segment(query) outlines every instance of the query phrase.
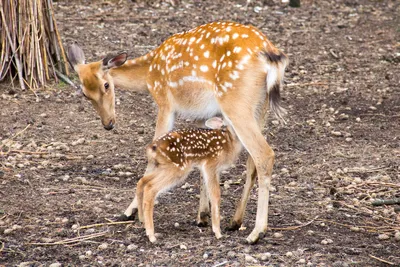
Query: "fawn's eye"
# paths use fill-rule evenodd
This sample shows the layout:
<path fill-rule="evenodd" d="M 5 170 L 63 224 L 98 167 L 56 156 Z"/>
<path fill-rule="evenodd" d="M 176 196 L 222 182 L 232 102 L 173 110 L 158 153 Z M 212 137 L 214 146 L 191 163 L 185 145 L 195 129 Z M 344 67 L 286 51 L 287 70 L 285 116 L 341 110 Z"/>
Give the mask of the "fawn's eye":
<path fill-rule="evenodd" d="M 105 84 L 104 82 L 104 87 L 107 91 L 109 88 L 109 83 L 107 82 Z"/>

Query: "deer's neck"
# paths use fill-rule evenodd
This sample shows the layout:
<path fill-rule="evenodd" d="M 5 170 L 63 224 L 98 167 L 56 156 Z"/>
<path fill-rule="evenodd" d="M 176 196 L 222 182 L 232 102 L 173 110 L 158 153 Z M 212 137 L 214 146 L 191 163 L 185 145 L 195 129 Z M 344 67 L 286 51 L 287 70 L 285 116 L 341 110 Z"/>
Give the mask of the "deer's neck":
<path fill-rule="evenodd" d="M 144 56 L 136 59 L 128 60 L 121 66 L 117 68 L 110 69 L 110 75 L 112 76 L 115 86 L 122 89 L 126 90 L 139 91 L 146 91 L 148 90 L 146 81 L 149 70 L 149 68 L 151 61 L 149 57 Z"/>

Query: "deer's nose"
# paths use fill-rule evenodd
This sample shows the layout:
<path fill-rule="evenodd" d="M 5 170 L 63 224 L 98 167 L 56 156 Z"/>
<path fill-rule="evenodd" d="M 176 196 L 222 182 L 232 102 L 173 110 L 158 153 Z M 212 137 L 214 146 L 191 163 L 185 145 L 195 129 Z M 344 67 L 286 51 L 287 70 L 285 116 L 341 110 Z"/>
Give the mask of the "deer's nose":
<path fill-rule="evenodd" d="M 107 130 L 112 130 L 114 128 L 114 124 L 112 120 L 111 120 L 108 125 L 106 125 L 103 127 Z"/>

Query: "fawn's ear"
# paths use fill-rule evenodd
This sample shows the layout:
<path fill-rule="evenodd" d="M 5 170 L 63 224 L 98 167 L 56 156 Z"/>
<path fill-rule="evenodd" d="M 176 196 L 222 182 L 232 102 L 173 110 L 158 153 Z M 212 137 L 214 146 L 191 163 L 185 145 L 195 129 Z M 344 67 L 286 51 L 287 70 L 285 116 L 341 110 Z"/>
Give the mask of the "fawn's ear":
<path fill-rule="evenodd" d="M 221 118 L 217 117 L 215 117 L 208 119 L 205 123 L 206 127 L 210 128 L 211 129 L 220 129 L 225 125 L 224 122 Z"/>

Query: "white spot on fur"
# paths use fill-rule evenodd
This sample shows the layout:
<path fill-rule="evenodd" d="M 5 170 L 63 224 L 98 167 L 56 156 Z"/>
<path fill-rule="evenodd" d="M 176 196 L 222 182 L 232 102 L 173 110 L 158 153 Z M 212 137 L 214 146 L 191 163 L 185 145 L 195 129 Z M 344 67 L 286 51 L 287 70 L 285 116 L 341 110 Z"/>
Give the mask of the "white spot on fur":
<path fill-rule="evenodd" d="M 201 67 L 200 65 L 200 70 L 203 72 L 207 72 L 209 68 L 208 67 L 207 65 L 202 65 Z"/>

